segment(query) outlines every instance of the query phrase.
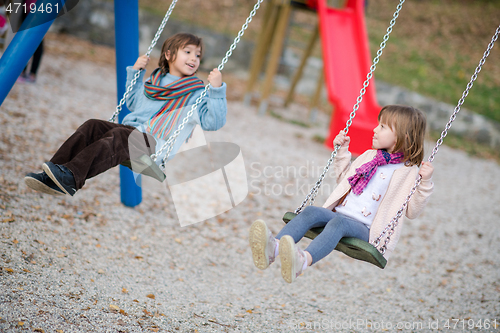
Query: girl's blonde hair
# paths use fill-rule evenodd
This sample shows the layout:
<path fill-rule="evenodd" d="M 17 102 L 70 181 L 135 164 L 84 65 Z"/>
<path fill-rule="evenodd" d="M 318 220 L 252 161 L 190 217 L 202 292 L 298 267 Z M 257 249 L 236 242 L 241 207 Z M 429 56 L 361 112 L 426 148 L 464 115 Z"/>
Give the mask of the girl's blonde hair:
<path fill-rule="evenodd" d="M 162 74 L 167 74 L 169 71 L 169 64 L 166 58 L 166 54 L 169 50 L 170 56 L 170 60 L 171 62 L 175 61 L 176 56 L 178 50 L 188 45 L 195 45 L 196 47 L 200 47 L 200 59 L 203 54 L 203 42 L 201 38 L 189 33 L 177 33 L 169 38 L 164 42 L 162 47 L 161 56 L 159 60 L 158 65 L 161 69 Z"/>
<path fill-rule="evenodd" d="M 396 135 L 397 139 L 393 152 L 403 152 L 404 154 L 403 162 L 407 165 L 415 165 L 420 166 L 424 156 L 424 141 L 426 126 L 426 118 L 422 111 L 416 108 L 410 106 L 394 105 L 389 105 L 382 108 L 378 117 L 379 122 L 389 125 Z"/>

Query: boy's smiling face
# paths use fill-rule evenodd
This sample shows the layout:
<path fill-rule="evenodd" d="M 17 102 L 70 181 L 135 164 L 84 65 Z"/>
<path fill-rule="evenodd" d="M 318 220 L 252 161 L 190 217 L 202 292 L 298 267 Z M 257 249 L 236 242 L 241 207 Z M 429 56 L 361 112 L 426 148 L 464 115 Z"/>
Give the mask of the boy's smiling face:
<path fill-rule="evenodd" d="M 201 52 L 201 47 L 189 44 L 178 49 L 174 57 L 173 62 L 170 56 L 170 52 L 168 50 L 166 56 L 169 66 L 169 74 L 180 77 L 191 76 L 195 74 L 200 64 Z"/>

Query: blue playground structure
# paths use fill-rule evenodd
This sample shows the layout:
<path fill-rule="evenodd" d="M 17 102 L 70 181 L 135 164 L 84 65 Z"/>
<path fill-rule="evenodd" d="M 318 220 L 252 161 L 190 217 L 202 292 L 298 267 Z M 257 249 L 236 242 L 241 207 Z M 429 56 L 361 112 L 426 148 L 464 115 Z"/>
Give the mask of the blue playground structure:
<path fill-rule="evenodd" d="M 58 15 L 54 10 L 51 14 L 36 11 L 32 14 L 28 14 L 21 27 L 0 59 L 0 77 L 2 81 L 0 87 L 0 106 L 14 85 L 17 79 L 49 29 L 51 25 Z M 115 46 L 117 81 L 117 96 L 118 102 L 125 92 L 126 76 L 126 66 L 133 65 L 139 54 L 139 14 L 138 0 L 114 0 L 115 20 Z M 121 200 L 124 205 L 134 207 L 142 202 L 142 188 L 136 184 L 132 170 L 120 165 Z M 67 0 L 39 0 L 36 6 L 59 5 L 63 6 Z M 124 105 L 119 117 L 119 123 L 130 112 Z"/>

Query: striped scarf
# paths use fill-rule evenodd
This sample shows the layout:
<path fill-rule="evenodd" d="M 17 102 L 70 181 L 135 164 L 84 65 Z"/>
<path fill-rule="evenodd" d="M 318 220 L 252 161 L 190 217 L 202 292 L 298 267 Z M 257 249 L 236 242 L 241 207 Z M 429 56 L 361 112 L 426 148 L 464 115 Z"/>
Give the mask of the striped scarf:
<path fill-rule="evenodd" d="M 348 178 L 348 181 L 351 186 L 352 192 L 357 195 L 360 195 L 363 191 L 379 166 L 383 165 L 400 163 L 403 161 L 404 155 L 401 151 L 401 153 L 390 154 L 384 150 L 378 150 L 373 160 L 370 161 L 362 165 L 354 171 L 357 171 L 354 175 Z"/>
<path fill-rule="evenodd" d="M 147 131 L 158 138 L 166 139 L 175 127 L 181 116 L 183 107 L 185 107 L 192 93 L 196 90 L 204 88 L 204 82 L 195 76 L 181 78 L 165 86 L 159 86 L 162 76 L 160 68 L 157 68 L 152 74 L 150 78 L 144 85 L 145 86 L 144 93 L 148 99 L 166 101 L 162 107 L 147 123 Z"/>

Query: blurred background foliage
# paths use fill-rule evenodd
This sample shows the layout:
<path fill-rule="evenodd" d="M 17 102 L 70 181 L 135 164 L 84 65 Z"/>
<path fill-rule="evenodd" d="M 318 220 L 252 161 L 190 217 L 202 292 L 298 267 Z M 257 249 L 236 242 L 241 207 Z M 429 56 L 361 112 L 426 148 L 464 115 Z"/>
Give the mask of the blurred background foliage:
<path fill-rule="evenodd" d="M 500 22 L 500 0 L 406 0 L 375 74 L 376 79 L 411 90 L 455 106 Z M 179 0 L 171 18 L 221 33 L 234 35 L 238 32 L 255 3 L 255 0 L 221 0 L 217 1 L 195 0 Z M 496 44 L 464 105 L 465 108 L 500 122 L 500 46 Z M 399 0 L 367 0 L 366 21 L 372 55 L 376 52 Z M 297 10 L 293 13 L 286 44 L 298 53 L 302 52 L 317 20 L 315 12 Z M 143 9 L 163 16 L 171 1 L 140 0 L 140 5 Z M 262 25 L 263 10 L 259 10 L 243 39 L 256 40 Z M 321 58 L 320 42 L 318 43 L 314 55 Z"/>

